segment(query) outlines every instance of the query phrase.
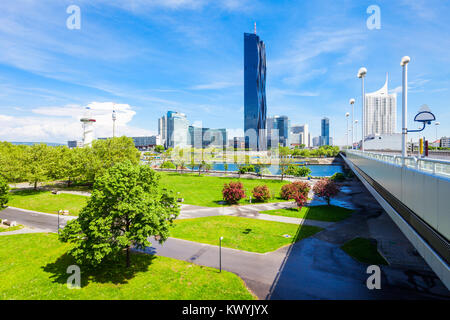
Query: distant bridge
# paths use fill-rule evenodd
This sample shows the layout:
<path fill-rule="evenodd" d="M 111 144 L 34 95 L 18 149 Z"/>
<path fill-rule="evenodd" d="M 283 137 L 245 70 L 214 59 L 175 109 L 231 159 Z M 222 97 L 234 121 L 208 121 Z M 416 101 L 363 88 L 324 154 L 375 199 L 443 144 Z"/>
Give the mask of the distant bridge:
<path fill-rule="evenodd" d="M 377 200 L 424 259 L 450 291 L 450 246 L 449 242 L 450 236 L 450 161 L 410 157 L 404 158 L 398 155 L 391 155 L 383 153 L 363 152 L 356 150 L 346 150 L 343 159 Z"/>

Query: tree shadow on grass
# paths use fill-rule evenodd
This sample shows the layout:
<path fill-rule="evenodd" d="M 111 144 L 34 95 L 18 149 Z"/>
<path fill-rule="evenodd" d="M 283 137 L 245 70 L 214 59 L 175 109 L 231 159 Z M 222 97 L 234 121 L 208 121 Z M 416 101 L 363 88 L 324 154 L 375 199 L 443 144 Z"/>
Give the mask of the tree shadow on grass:
<path fill-rule="evenodd" d="M 137 273 L 148 271 L 149 267 L 153 262 L 156 257 L 152 255 L 135 252 L 130 252 L 131 264 L 128 269 L 125 265 L 125 254 L 120 254 L 116 259 L 110 258 L 105 259 L 99 266 L 95 267 L 84 265 L 78 265 L 75 261 L 73 257 L 66 253 L 60 256 L 57 260 L 42 267 L 42 270 L 50 274 L 49 278 L 54 282 L 63 284 L 67 283 L 68 278 L 74 273 L 67 273 L 67 268 L 72 265 L 77 265 L 80 267 L 81 275 L 81 286 L 82 288 L 86 286 L 90 283 L 100 283 L 104 284 L 109 283 L 117 285 L 118 284 L 126 284 L 131 279 L 135 277 Z"/>
<path fill-rule="evenodd" d="M 47 193 L 49 190 L 40 189 L 34 190 L 36 189 L 31 189 L 28 188 L 24 189 L 17 189 L 11 190 L 11 193 L 12 195 L 27 196 L 35 195 L 43 193 Z"/>

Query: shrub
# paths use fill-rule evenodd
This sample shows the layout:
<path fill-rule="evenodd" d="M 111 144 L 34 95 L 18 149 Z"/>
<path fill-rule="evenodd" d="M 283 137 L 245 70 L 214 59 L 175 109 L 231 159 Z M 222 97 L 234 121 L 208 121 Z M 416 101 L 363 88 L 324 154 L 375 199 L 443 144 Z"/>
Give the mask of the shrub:
<path fill-rule="evenodd" d="M 288 175 L 296 176 L 299 177 L 303 177 L 307 176 L 311 173 L 311 169 L 303 165 L 289 165 L 285 173 Z"/>
<path fill-rule="evenodd" d="M 304 205 L 306 203 L 307 197 L 306 197 L 301 193 L 297 193 L 297 195 L 295 195 L 294 199 L 297 205 L 298 209 L 299 212 Z"/>
<path fill-rule="evenodd" d="M 321 179 L 314 185 L 313 190 L 314 194 L 319 197 L 324 198 L 327 202 L 328 205 L 330 205 L 330 199 L 335 196 L 339 193 L 339 188 L 334 181 L 326 178 L 322 178 L 324 179 Z"/>
<path fill-rule="evenodd" d="M 262 185 L 260 186 L 255 186 L 252 191 L 253 197 L 258 201 L 265 202 L 271 198 L 271 194 L 269 188 L 268 189 L 267 185 Z"/>
<path fill-rule="evenodd" d="M 306 198 L 308 197 L 308 192 L 309 194 L 310 188 L 311 188 L 309 183 L 305 181 L 306 182 L 301 181 L 297 181 L 292 183 L 302 195 Z"/>
<path fill-rule="evenodd" d="M 239 167 L 239 172 L 240 174 L 244 174 L 250 172 L 255 172 L 255 169 L 253 165 L 247 165 Z"/>
<path fill-rule="evenodd" d="M 162 163 L 160 167 L 160 168 L 167 169 L 176 169 L 175 163 L 174 165 L 173 163 L 169 161 L 166 161 Z"/>
<path fill-rule="evenodd" d="M 310 190 L 310 186 L 308 182 L 298 181 L 295 182 L 282 186 L 280 195 L 284 200 L 294 199 L 295 197 L 298 193 L 302 194 L 306 199 Z"/>
<path fill-rule="evenodd" d="M 344 174 L 339 172 L 337 172 L 331 176 L 330 179 L 336 182 L 341 182 L 346 180 L 344 179 L 346 179 Z"/>
<path fill-rule="evenodd" d="M 291 183 L 292 184 L 287 184 L 283 186 L 282 186 L 280 194 L 281 198 L 285 199 L 286 200 L 292 199 L 292 197 L 296 195 L 298 193 L 298 189 Z"/>
<path fill-rule="evenodd" d="M 241 182 L 231 182 L 228 184 L 224 184 L 223 191 L 222 189 L 223 199 L 226 201 L 230 204 L 235 204 L 242 199 L 246 197 L 245 191 Z"/>

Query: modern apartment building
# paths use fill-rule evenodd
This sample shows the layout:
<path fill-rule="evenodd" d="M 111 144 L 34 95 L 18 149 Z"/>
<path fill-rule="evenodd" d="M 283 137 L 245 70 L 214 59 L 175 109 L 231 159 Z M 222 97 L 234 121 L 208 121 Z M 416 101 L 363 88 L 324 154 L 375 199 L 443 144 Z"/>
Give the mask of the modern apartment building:
<path fill-rule="evenodd" d="M 396 133 L 396 111 L 397 107 L 396 102 L 396 93 L 389 94 L 388 89 L 388 77 L 386 74 L 386 81 L 383 87 L 376 91 L 365 95 L 365 106 L 364 113 L 365 111 L 364 137 L 371 135 L 390 135 Z"/>
<path fill-rule="evenodd" d="M 244 131 L 246 148 L 261 150 L 265 149 L 267 144 L 266 137 L 266 119 L 267 115 L 266 94 L 265 86 L 266 84 L 266 61 L 265 44 L 260 39 L 255 30 L 255 34 L 244 33 Z"/>

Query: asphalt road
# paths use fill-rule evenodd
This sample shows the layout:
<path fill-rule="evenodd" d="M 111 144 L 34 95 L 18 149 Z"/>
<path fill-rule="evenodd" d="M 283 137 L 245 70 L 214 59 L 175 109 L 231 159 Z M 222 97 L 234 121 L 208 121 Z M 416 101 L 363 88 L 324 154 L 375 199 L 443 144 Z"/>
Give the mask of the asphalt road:
<path fill-rule="evenodd" d="M 0 212 L 0 219 L 6 219 L 10 221 L 15 221 L 20 224 L 47 232 L 58 232 L 58 215 L 52 214 L 35 213 L 31 211 L 26 210 L 17 208 L 8 207 Z M 69 219 L 73 219 L 73 217 L 60 216 L 60 220 L 59 222 L 61 227 L 65 225 Z"/>

